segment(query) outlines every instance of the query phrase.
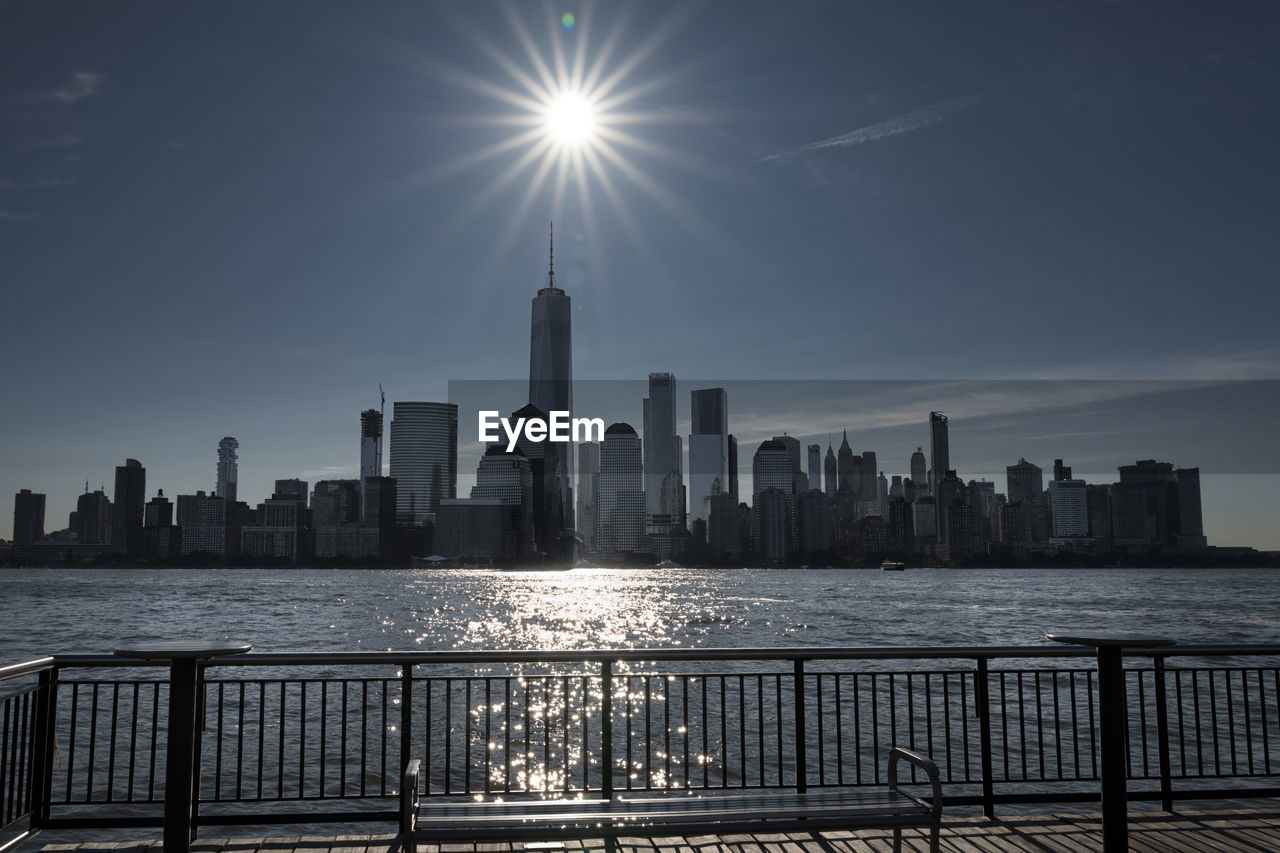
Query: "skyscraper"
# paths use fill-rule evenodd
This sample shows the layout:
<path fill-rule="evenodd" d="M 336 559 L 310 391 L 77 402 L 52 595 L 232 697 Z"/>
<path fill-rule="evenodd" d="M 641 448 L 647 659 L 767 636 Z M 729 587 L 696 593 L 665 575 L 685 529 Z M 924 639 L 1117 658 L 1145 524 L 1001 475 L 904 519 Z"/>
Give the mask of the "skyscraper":
<path fill-rule="evenodd" d="M 1016 465 L 1007 466 L 1007 498 L 1010 503 L 1020 502 L 1029 503 L 1040 498 L 1043 492 L 1042 469 L 1021 457 Z"/>
<path fill-rule="evenodd" d="M 929 488 L 927 468 L 927 463 L 921 447 L 916 450 L 910 457 L 910 478 L 912 486 L 911 492 L 906 495 L 908 500 L 914 500 L 918 497 L 923 497 L 929 493 Z"/>
<path fill-rule="evenodd" d="M 361 511 L 363 515 L 365 502 L 363 497 L 365 489 L 364 482 L 371 478 L 382 476 L 381 453 L 381 440 L 383 432 L 383 413 L 375 408 L 361 411 L 361 442 L 360 465 Z"/>
<path fill-rule="evenodd" d="M 216 494 L 230 504 L 235 502 L 237 498 L 238 472 L 238 442 L 236 438 L 228 436 L 221 439 L 218 445 L 218 455 L 216 489 Z"/>
<path fill-rule="evenodd" d="M 784 434 L 780 436 L 773 436 L 773 440 L 781 443 L 786 449 L 788 453 L 791 467 L 791 483 L 788 489 L 788 494 L 795 495 L 807 490 L 807 475 L 802 477 L 803 472 L 801 456 L 801 445 L 797 438 Z"/>
<path fill-rule="evenodd" d="M 688 448 L 689 455 L 688 504 L 690 525 L 695 518 L 710 522 L 710 498 L 716 493 L 730 493 L 728 453 L 727 412 L 727 394 L 724 388 L 691 390 L 691 431 Z"/>
<path fill-rule="evenodd" d="M 1088 536 L 1089 526 L 1088 501 L 1085 481 L 1067 478 L 1053 480 L 1048 487 L 1048 498 L 1052 521 L 1052 536 L 1056 538 L 1077 537 Z M 1062 460 L 1057 460 L 1060 467 Z"/>
<path fill-rule="evenodd" d="M 548 414 L 554 411 L 572 412 L 572 378 L 571 313 L 570 297 L 556 285 L 554 275 L 554 243 L 552 230 L 549 266 L 546 285 L 538 291 L 532 302 L 529 403 Z M 572 452 L 559 453 L 558 464 L 560 503 L 564 510 L 564 523 L 569 527 L 573 526 L 571 500 Z"/>
<path fill-rule="evenodd" d="M 97 490 L 91 493 L 86 482 L 86 492 L 78 497 L 76 513 L 78 541 L 87 544 L 101 544 L 107 542 L 111 529 L 111 503 L 102 490 Z"/>
<path fill-rule="evenodd" d="M 644 523 L 643 462 L 641 440 L 629 423 L 613 423 L 606 431 L 600 454 L 599 498 L 596 531 L 596 551 L 617 554 L 639 551 L 644 541 Z"/>
<path fill-rule="evenodd" d="M 786 445 L 775 438 L 761 443 L 753 458 L 753 497 L 770 488 L 778 489 L 785 494 L 791 494 L 793 468 L 790 454 Z"/>
<path fill-rule="evenodd" d="M 32 492 L 28 489 L 22 489 L 15 495 L 13 529 L 13 544 L 19 546 L 30 545 L 44 537 L 44 530 L 46 495 Z"/>
<path fill-rule="evenodd" d="M 127 459 L 125 466 L 117 466 L 112 517 L 112 547 L 116 552 L 133 556 L 142 555 L 144 547 L 143 529 L 145 498 L 145 469 L 137 459 Z"/>
<path fill-rule="evenodd" d="M 731 495 L 735 504 L 740 503 L 739 485 L 738 481 L 739 475 L 738 444 L 734 435 L 730 433 L 727 437 L 728 457 L 728 472 L 729 483 L 728 490 Z"/>
<path fill-rule="evenodd" d="M 478 465 L 475 485 L 471 491 L 471 498 L 481 500 L 499 500 L 515 508 L 512 521 L 516 529 L 516 536 L 514 548 L 516 559 L 535 551 L 534 502 L 534 490 L 532 468 L 522 449 L 518 447 L 509 454 L 501 444 L 495 443 L 489 446 Z"/>
<path fill-rule="evenodd" d="M 457 480 L 457 405 L 452 403 L 418 402 L 395 402 L 393 406 L 393 418 L 390 428 L 390 474 L 397 486 L 397 519 L 402 524 L 419 524 L 435 513 L 442 498 L 456 498 Z"/>
<path fill-rule="evenodd" d="M 951 467 L 949 455 L 948 420 L 947 416 L 941 412 L 931 411 L 929 416 L 931 449 L 930 462 L 931 466 L 930 477 L 930 493 L 937 495 L 937 485 Z"/>
<path fill-rule="evenodd" d="M 586 551 L 595 550 L 594 542 L 600 480 L 600 444 L 595 442 L 584 442 L 577 445 L 578 455 L 576 500 L 577 500 L 576 516 L 577 532 Z"/>
<path fill-rule="evenodd" d="M 828 448 L 824 460 L 824 492 L 828 497 L 832 497 L 836 496 L 838 479 L 837 474 L 837 460 L 829 440 Z"/>
<path fill-rule="evenodd" d="M 859 471 L 855 470 L 860 464 L 861 458 L 854 455 L 848 440 L 847 430 L 843 432 L 842 442 L 837 455 L 837 493 L 849 495 L 855 494 L 859 484 Z"/>
<path fill-rule="evenodd" d="M 822 490 L 822 458 L 820 445 L 815 443 L 807 446 L 807 454 L 808 486 L 809 490 Z"/>
<path fill-rule="evenodd" d="M 649 394 L 643 403 L 644 422 L 643 455 L 647 524 L 658 524 L 666 528 L 683 526 L 683 519 L 675 518 L 682 510 L 672 505 L 675 488 L 664 489 L 669 476 L 681 468 L 676 433 L 676 380 L 671 373 L 649 373 Z M 669 492 L 667 500 L 663 500 L 664 494 Z"/>

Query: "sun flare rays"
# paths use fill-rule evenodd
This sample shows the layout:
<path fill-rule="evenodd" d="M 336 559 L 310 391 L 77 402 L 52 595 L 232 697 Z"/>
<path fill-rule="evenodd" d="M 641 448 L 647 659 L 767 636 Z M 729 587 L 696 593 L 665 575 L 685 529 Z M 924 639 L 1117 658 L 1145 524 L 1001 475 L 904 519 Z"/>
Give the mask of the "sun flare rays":
<path fill-rule="evenodd" d="M 688 22 L 688 11 L 677 11 L 638 36 L 630 49 L 624 44 L 636 27 L 634 9 L 612 6 L 613 19 L 601 23 L 592 4 L 576 15 L 554 13 L 549 5 L 528 13 L 529 6 L 504 5 L 498 28 L 484 30 L 458 20 L 455 29 L 488 67 L 435 66 L 434 75 L 458 92 L 473 96 L 475 110 L 466 115 L 449 117 L 457 124 L 487 131 L 472 150 L 438 162 L 418 177 L 428 183 L 490 173 L 470 194 L 449 225 L 456 235 L 496 205 L 508 209 L 508 221 L 498 232 L 491 264 L 505 258 L 540 202 L 552 217 L 563 215 L 562 206 L 568 204 L 587 229 L 599 213 L 611 213 L 635 249 L 648 250 L 625 197 L 634 186 L 643 198 L 661 208 L 680 207 L 676 218 L 696 218 L 697 214 L 663 185 L 658 169 L 674 168 L 689 172 L 710 171 L 702 164 L 661 140 L 654 131 L 687 113 L 668 109 L 664 94 L 676 88 L 681 70 L 658 66 L 654 58 Z M 603 35 L 597 44 L 590 39 L 594 24 Z M 648 108 L 634 109 L 641 100 L 648 100 Z"/>

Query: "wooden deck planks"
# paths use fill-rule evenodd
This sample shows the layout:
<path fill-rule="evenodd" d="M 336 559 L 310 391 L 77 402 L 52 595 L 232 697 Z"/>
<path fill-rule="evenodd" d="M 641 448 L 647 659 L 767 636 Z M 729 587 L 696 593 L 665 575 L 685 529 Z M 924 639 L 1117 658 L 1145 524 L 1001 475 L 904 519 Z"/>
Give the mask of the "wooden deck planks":
<path fill-rule="evenodd" d="M 1280 804 L 1273 810 L 1252 810 L 1236 812 L 1137 813 L 1130 815 L 1130 848 L 1135 853 L 1270 853 L 1280 850 Z M 1065 814 L 1042 816 L 1010 816 L 992 821 L 971 817 L 944 819 L 941 853 L 1093 853 L 1101 848 L 1101 823 L 1097 814 Z M 819 834 L 789 833 L 661 838 L 619 838 L 616 853 L 889 853 L 892 849 L 892 830 L 831 831 Z M 398 839 L 392 834 L 333 836 L 291 836 L 237 839 L 199 838 L 192 846 L 192 853 L 400 853 Z M 59 841 L 28 847 L 41 853 L 163 853 L 159 841 L 101 842 Z M 523 843 L 480 843 L 418 844 L 423 853 L 525 853 Z M 587 838 L 564 843 L 564 853 L 605 853 L 605 841 Z M 927 833 L 916 828 L 903 831 L 903 850 L 922 853 L 927 850 Z"/>

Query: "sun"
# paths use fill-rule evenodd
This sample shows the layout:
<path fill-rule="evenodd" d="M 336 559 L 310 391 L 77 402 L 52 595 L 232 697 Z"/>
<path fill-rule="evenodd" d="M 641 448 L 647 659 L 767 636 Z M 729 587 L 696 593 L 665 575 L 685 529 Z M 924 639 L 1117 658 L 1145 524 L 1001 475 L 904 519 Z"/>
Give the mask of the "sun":
<path fill-rule="evenodd" d="M 586 98 L 576 92 L 567 90 L 559 93 L 548 106 L 546 112 L 546 128 L 551 138 L 565 146 L 577 146 L 589 140 L 595 129 L 595 119 L 593 107 Z"/>

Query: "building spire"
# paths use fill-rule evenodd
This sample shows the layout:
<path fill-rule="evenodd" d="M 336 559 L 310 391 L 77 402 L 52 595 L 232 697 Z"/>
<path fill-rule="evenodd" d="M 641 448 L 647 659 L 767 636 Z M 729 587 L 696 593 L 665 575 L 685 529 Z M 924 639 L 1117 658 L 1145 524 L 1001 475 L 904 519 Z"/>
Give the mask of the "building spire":
<path fill-rule="evenodd" d="M 549 260 L 548 275 L 546 285 L 538 291 L 539 295 L 550 294 L 563 295 L 564 291 L 557 287 L 555 282 L 554 261 L 554 224 L 552 221 L 550 230 L 549 249 Z"/>

